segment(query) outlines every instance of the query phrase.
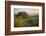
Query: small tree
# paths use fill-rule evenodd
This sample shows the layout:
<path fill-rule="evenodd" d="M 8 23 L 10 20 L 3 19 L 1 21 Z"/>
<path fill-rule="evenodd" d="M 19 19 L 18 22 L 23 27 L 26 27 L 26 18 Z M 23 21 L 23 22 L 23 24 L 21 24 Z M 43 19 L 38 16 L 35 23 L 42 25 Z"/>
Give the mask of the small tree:
<path fill-rule="evenodd" d="M 16 14 L 17 17 L 21 16 L 22 17 L 27 17 L 29 15 L 24 11 L 22 12 L 18 12 L 20 13 Z"/>

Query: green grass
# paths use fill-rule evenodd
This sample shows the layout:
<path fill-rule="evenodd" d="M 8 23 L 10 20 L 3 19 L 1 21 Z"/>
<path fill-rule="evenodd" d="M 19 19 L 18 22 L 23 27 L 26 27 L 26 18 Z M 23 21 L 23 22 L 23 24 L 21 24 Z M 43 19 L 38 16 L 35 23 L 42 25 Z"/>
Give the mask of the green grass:
<path fill-rule="evenodd" d="M 32 16 L 34 17 L 29 18 L 19 17 L 14 16 L 14 27 L 31 27 L 38 26 L 39 22 L 37 21 L 39 20 L 38 17 Z M 31 20 L 31 24 L 28 24 L 27 21 L 28 21 Z"/>

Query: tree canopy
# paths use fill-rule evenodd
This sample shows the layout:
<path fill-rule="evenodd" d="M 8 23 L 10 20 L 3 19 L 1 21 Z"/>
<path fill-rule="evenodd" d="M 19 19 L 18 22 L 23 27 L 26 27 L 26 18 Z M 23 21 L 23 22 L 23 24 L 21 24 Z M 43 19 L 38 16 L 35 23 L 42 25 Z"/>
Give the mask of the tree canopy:
<path fill-rule="evenodd" d="M 20 13 L 16 14 L 17 17 L 22 16 L 20 17 L 25 17 L 29 15 L 24 11 L 22 12 L 18 12 Z"/>

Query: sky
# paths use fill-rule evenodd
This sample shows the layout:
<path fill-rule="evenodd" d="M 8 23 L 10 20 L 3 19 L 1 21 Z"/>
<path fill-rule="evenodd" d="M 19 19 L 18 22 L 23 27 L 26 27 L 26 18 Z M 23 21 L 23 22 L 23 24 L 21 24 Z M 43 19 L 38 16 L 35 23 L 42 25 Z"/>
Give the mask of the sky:
<path fill-rule="evenodd" d="M 27 8 L 14 8 L 14 14 L 18 14 L 16 13 L 21 12 L 25 11 L 25 12 L 29 14 L 27 15 L 38 15 L 39 13 L 39 9 L 35 9 Z"/>

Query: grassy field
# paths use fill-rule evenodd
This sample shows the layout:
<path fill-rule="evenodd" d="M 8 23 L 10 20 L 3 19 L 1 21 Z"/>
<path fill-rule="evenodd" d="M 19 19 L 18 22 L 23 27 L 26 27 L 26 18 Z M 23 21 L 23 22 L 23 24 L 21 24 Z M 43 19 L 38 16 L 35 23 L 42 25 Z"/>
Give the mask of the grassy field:
<path fill-rule="evenodd" d="M 39 26 L 39 16 L 33 15 L 35 16 L 27 17 L 18 17 L 14 16 L 14 27 L 32 27 Z"/>

